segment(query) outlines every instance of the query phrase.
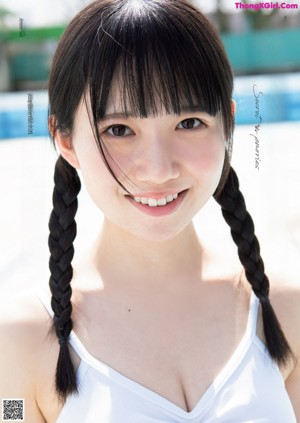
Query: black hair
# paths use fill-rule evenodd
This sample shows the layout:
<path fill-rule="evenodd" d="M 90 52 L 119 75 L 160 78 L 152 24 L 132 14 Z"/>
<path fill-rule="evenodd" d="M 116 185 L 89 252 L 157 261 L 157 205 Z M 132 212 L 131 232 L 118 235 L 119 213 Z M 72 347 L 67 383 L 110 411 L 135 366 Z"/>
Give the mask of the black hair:
<path fill-rule="evenodd" d="M 109 170 L 120 185 L 128 192 L 109 167 L 104 148 L 98 129 L 98 123 L 105 114 L 109 94 L 113 83 L 117 82 L 120 89 L 121 101 L 124 112 L 140 117 L 155 116 L 163 109 L 168 113 L 179 114 L 184 107 L 199 108 L 213 116 L 221 115 L 227 146 L 222 175 L 214 196 L 221 206 L 224 217 L 229 226 L 248 280 L 259 299 L 262 307 L 266 344 L 272 358 L 279 363 L 285 363 L 292 353 L 269 301 L 269 282 L 265 274 L 252 219 L 247 211 L 243 197 L 239 190 L 237 175 L 230 166 L 230 158 L 234 120 L 231 108 L 233 81 L 232 71 L 219 35 L 207 19 L 186 0 L 98 0 L 87 6 L 71 21 L 60 41 L 53 60 L 49 83 L 49 118 L 53 141 L 57 131 L 64 135 L 71 135 L 76 110 L 82 98 L 90 102 L 90 118 L 96 143 Z M 51 215 L 49 245 L 51 254 L 50 265 L 51 275 L 50 284 L 53 297 L 54 325 L 60 344 L 60 352 L 56 376 L 56 390 L 64 400 L 69 393 L 76 392 L 77 385 L 68 349 L 67 341 L 72 328 L 71 309 L 71 290 L 72 270 L 71 263 L 74 251 L 72 245 L 76 230 L 74 219 L 77 207 L 77 194 L 81 188 L 76 170 L 59 156 L 55 172 L 55 184 L 53 202 L 54 210 Z"/>
<path fill-rule="evenodd" d="M 49 262 L 49 266 L 51 274 L 49 281 L 50 290 L 52 295 L 51 304 L 54 313 L 53 320 L 55 332 L 60 344 L 60 348 L 56 372 L 56 386 L 60 397 L 64 398 L 70 393 L 77 391 L 77 387 L 74 368 L 70 356 L 68 346 L 68 340 L 72 327 L 72 321 L 71 317 L 72 309 L 71 299 L 72 291 L 70 283 L 73 276 L 73 270 L 71 264 L 74 254 L 73 242 L 76 236 L 76 227 L 75 216 L 78 205 L 77 197 L 81 186 L 80 180 L 75 169 L 71 166 L 60 155 L 55 167 L 54 180 L 55 184 L 53 194 L 53 209 L 50 216 L 49 225 L 50 234 L 48 241 L 49 249 L 51 254 Z"/>
<path fill-rule="evenodd" d="M 262 311 L 263 323 L 266 345 L 271 357 L 279 365 L 284 365 L 288 362 L 289 358 L 294 358 L 292 351 L 286 339 L 270 302 L 269 294 L 270 290 L 269 280 L 265 273 L 263 261 L 260 254 L 260 246 L 256 235 L 253 221 L 249 213 L 246 208 L 245 200 L 239 189 L 239 182 L 236 174 L 231 166 L 230 170 L 223 188 L 219 195 L 214 194 L 214 198 L 221 205 L 223 217 L 231 229 L 231 234 L 234 241 L 238 248 L 238 252 L 239 258 L 245 270 L 246 278 L 251 285 L 254 292 L 260 301 Z"/>

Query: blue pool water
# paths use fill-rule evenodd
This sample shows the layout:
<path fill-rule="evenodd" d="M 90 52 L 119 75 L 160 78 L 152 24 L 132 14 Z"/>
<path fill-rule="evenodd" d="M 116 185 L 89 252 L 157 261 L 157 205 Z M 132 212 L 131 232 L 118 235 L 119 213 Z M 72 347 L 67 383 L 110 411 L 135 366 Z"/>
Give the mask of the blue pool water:
<path fill-rule="evenodd" d="M 48 131 L 47 123 L 48 103 L 47 91 L 33 91 L 31 92 L 24 92 L 0 94 L 0 139 L 40 136 L 47 135 Z"/>
<path fill-rule="evenodd" d="M 257 76 L 240 77 L 235 79 L 234 95 L 237 105 L 236 124 L 255 124 L 259 122 L 258 116 L 261 116 L 263 122 L 279 122 L 300 121 L 300 72 L 293 74 L 284 74 Z"/>
<path fill-rule="evenodd" d="M 300 73 L 293 74 L 285 74 L 239 77 L 235 78 L 234 94 L 234 98 L 237 104 L 236 119 L 236 124 L 257 124 L 261 122 L 271 122 L 300 121 Z M 30 92 L 25 92 L 0 94 L 0 139 L 16 138 L 48 135 L 47 123 L 48 100 L 46 91 L 34 91 Z"/>

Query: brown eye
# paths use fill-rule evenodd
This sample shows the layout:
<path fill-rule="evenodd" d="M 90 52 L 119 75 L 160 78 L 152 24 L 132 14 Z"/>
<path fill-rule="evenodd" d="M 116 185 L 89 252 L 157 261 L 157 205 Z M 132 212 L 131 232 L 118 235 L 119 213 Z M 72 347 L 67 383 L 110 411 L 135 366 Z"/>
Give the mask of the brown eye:
<path fill-rule="evenodd" d="M 196 118 L 189 118 L 182 121 L 178 124 L 177 128 L 182 129 L 193 129 L 198 127 L 202 125 L 203 125 L 202 121 Z"/>
<path fill-rule="evenodd" d="M 130 135 L 133 133 L 131 129 L 124 125 L 113 125 L 106 130 L 106 132 L 113 136 L 120 137 Z"/>

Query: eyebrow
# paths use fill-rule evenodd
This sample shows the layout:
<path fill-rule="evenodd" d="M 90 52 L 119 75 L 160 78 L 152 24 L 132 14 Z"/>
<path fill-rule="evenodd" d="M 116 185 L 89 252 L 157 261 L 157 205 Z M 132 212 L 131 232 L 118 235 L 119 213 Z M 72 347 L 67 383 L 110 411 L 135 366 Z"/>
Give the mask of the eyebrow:
<path fill-rule="evenodd" d="M 99 121 L 102 122 L 113 119 L 121 119 L 134 118 L 138 117 L 136 114 L 129 111 L 130 112 L 118 112 L 105 114 Z M 196 112 L 205 113 L 210 115 L 210 114 L 203 106 L 199 105 L 193 105 L 189 106 L 185 106 L 180 109 L 180 113 L 179 114 L 171 113 L 170 114 L 178 115 L 179 116 L 180 114 Z"/>

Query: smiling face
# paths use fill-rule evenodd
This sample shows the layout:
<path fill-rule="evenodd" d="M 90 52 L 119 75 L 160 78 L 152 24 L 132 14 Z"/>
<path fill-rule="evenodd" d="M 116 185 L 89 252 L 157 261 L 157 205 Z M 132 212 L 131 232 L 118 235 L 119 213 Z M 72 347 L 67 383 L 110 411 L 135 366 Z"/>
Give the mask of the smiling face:
<path fill-rule="evenodd" d="M 61 39 L 54 59 L 49 82 L 50 114 L 55 124 L 53 135 L 59 143 L 62 155 L 76 167 L 80 168 L 90 195 L 109 221 L 115 225 L 146 239 L 159 240 L 170 239 L 188 226 L 194 216 L 218 188 L 220 192 L 228 174 L 228 166 L 223 169 L 222 181 L 219 186 L 225 155 L 225 137 L 230 149 L 234 121 L 231 112 L 231 100 L 233 84 L 232 72 L 219 36 L 207 19 L 188 2 L 177 0 L 162 0 L 158 2 L 123 0 L 119 2 L 105 0 L 88 5 L 71 23 Z"/>
<path fill-rule="evenodd" d="M 87 189 L 91 197 L 107 219 L 117 227 L 136 236 L 153 241 L 161 241 L 172 238 L 186 228 L 196 214 L 214 193 L 221 177 L 225 152 L 225 141 L 221 120 L 218 114 L 214 117 L 196 108 L 183 110 L 179 115 L 166 113 L 163 109 L 158 115 L 142 118 L 123 113 L 118 90 L 113 90 L 108 101 L 107 112 L 98 125 L 105 156 L 109 166 L 115 176 L 128 191 L 124 190 L 111 175 L 100 153 L 94 138 L 86 105 L 82 100 L 76 112 L 71 140 L 58 142 L 62 154 L 71 164 L 80 169 Z"/>

